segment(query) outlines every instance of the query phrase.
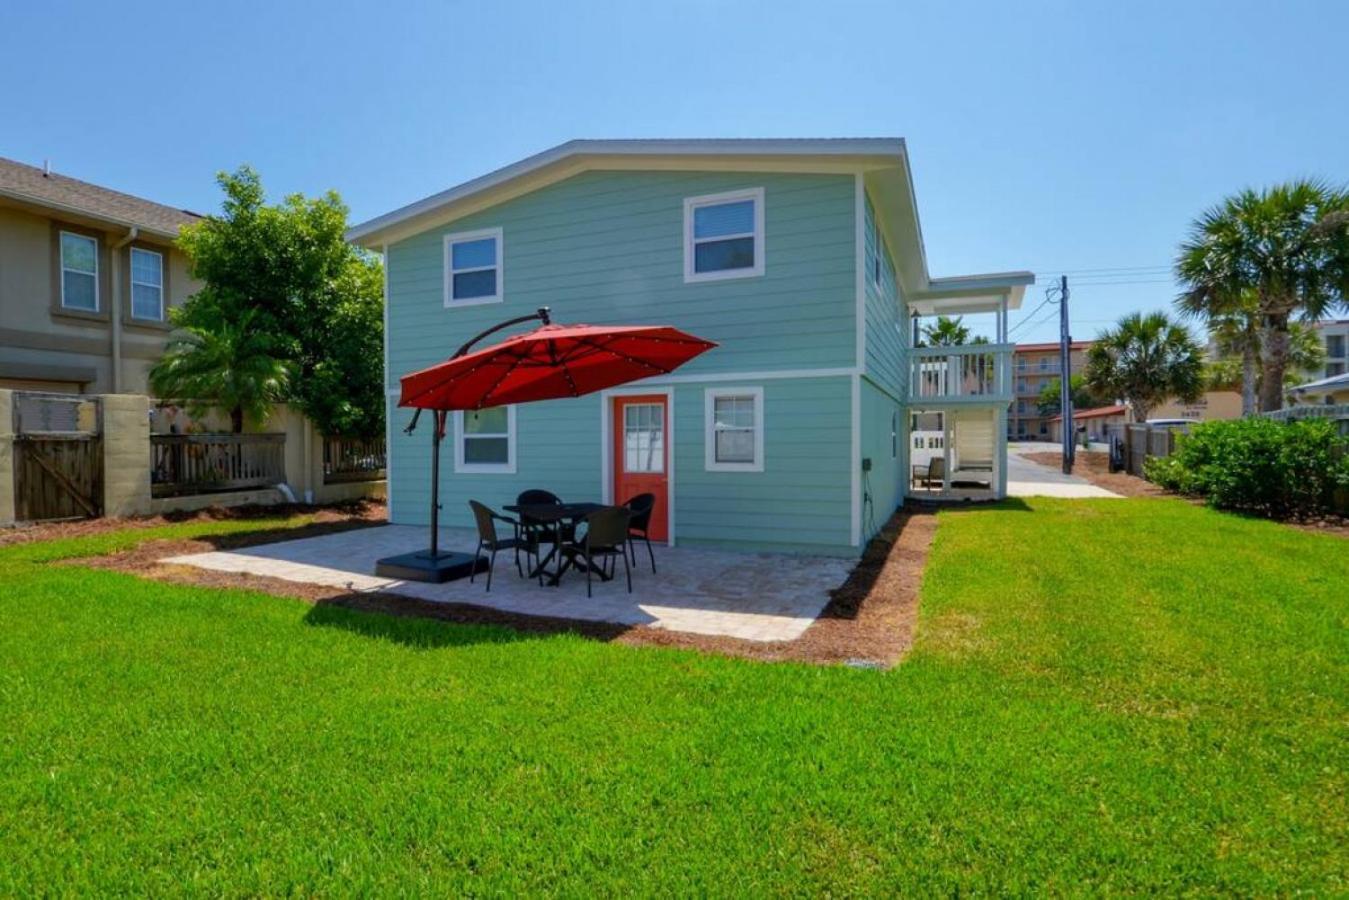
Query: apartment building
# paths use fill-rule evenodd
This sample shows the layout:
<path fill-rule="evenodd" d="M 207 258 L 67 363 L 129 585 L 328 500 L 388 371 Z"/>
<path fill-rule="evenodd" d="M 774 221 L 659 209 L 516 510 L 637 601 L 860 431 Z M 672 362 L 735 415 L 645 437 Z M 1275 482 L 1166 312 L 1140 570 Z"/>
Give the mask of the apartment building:
<path fill-rule="evenodd" d="M 1349 319 L 1325 320 L 1315 323 L 1314 327 L 1321 339 L 1326 353 L 1326 361 L 1321 369 L 1308 373 L 1314 381 L 1334 377 L 1349 372 Z"/>
<path fill-rule="evenodd" d="M 1022 440 L 1052 440 L 1051 420 L 1055 414 L 1043 417 L 1038 408 L 1038 398 L 1043 388 L 1061 376 L 1060 347 L 1058 342 L 1016 344 L 1014 348 L 1012 366 L 1014 385 L 1014 398 L 1007 420 L 1007 434 L 1009 439 Z M 1079 374 L 1085 369 L 1086 353 L 1092 341 L 1075 341 L 1070 344 L 1070 365 L 1072 374 Z"/>

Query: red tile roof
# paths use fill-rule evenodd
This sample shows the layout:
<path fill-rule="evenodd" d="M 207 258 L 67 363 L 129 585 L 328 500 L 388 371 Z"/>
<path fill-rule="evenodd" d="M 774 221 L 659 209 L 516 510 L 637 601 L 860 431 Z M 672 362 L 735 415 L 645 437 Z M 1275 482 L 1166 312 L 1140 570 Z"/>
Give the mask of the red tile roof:
<path fill-rule="evenodd" d="M 1090 418 L 1099 418 L 1125 414 L 1128 409 L 1123 405 L 1115 405 L 1113 406 L 1096 408 L 1082 411 L 1074 411 L 1073 415 L 1074 421 Z M 1052 417 L 1049 421 L 1061 421 L 1061 415 Z"/>
<path fill-rule="evenodd" d="M 1057 351 L 1061 348 L 1059 342 L 1047 342 L 1045 343 L 1028 343 L 1016 344 L 1014 349 L 1016 353 L 1029 352 Z M 1070 343 L 1070 350 L 1084 350 L 1090 347 L 1093 341 L 1074 341 Z"/>

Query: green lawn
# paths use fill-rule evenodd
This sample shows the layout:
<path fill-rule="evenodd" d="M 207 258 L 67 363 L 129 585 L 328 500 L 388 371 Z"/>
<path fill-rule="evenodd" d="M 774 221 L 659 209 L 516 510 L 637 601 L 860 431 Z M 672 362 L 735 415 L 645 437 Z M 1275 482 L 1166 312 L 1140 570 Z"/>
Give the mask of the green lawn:
<path fill-rule="evenodd" d="M 186 588 L 50 562 L 127 546 L 150 537 L 257 528 L 258 522 L 216 522 L 0 550 L 0 893 L 355 893 L 368 891 L 783 893 L 929 891 L 1200 891 L 1344 893 L 1349 887 L 1345 765 L 1349 756 L 1349 546 L 1342 540 L 1220 514 L 1176 500 L 1050 501 L 944 513 L 924 584 L 916 649 L 892 672 L 779 665 L 346 612 L 253 593 Z"/>

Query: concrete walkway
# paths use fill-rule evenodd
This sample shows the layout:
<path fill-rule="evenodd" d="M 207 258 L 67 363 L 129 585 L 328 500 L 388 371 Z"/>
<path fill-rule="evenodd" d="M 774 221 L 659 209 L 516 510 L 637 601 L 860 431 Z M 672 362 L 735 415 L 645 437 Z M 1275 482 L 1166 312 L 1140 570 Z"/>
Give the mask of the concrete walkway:
<path fill-rule="evenodd" d="M 1008 496 L 1043 496 L 1069 498 L 1121 498 L 1117 494 L 1099 487 L 1078 476 L 1065 475 L 1058 469 L 1035 462 L 1025 458 L 1024 453 L 1056 452 L 1059 445 L 1047 443 L 1024 443 L 1014 442 L 1008 444 Z"/>
<path fill-rule="evenodd" d="M 390 525 L 228 551 L 207 552 L 168 558 L 162 562 L 232 573 L 244 573 L 355 591 L 376 591 L 436 602 L 473 604 L 512 613 L 652 627 L 706 635 L 721 635 L 755 641 L 786 641 L 800 637 L 827 604 L 830 591 L 844 584 L 854 562 L 839 558 L 729 552 L 700 548 L 655 546 L 657 573 L 653 574 L 644 544 L 638 546 L 632 593 L 627 593 L 620 561 L 615 581 L 594 583 L 593 598 L 587 598 L 584 574 L 570 571 L 556 588 L 518 577 L 511 553 L 499 553 L 490 594 L 482 574 L 471 585 L 467 579 L 435 585 L 376 577 L 375 560 L 427 546 L 427 528 Z M 447 528 L 441 530 L 441 548 L 472 552 L 477 543 L 474 531 Z"/>

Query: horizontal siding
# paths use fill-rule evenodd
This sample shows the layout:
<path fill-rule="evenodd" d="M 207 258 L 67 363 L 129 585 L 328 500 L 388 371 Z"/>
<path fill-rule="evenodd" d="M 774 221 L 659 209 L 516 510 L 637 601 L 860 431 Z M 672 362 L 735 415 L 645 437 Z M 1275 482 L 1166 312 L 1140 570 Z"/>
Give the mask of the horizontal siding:
<path fill-rule="evenodd" d="M 852 365 L 855 341 L 853 214 L 853 177 L 842 175 L 664 172 L 587 172 L 392 245 L 388 257 L 390 370 L 396 376 L 441 361 L 467 337 L 497 322 L 547 304 L 561 322 L 674 324 L 722 345 L 681 370 L 686 374 L 791 368 L 826 368 Z M 765 274 L 761 277 L 683 284 L 683 198 L 750 187 L 765 188 Z M 489 227 L 503 228 L 504 303 L 449 309 L 443 307 L 443 235 Z"/>
<path fill-rule="evenodd" d="M 877 386 L 899 398 L 906 398 L 908 373 L 907 354 L 911 324 L 904 313 L 892 256 L 882 240 L 878 240 L 873 206 L 868 201 L 865 205 L 865 305 L 866 317 L 865 372 Z M 876 255 L 881 254 L 881 277 L 879 283 L 873 277 Z"/>
<path fill-rule="evenodd" d="M 876 533 L 902 503 L 907 483 L 908 461 L 908 440 L 907 413 L 901 405 L 867 378 L 861 380 L 861 401 L 862 423 L 861 430 L 862 456 L 872 460 L 871 472 L 864 474 L 863 491 L 871 499 L 870 508 L 864 503 L 862 514 L 862 537 L 865 542 Z M 898 432 L 893 443 L 891 436 L 892 420 Z"/>
<path fill-rule="evenodd" d="M 791 552 L 856 553 L 850 544 L 850 394 L 848 377 L 733 381 L 735 387 L 760 386 L 764 390 L 765 460 L 764 472 L 708 472 L 705 468 L 705 384 L 679 384 L 674 388 L 672 462 L 675 479 L 676 541 Z M 603 493 L 601 478 L 601 398 L 596 396 L 517 406 L 517 472 L 513 474 L 454 473 L 451 430 L 442 449 L 442 521 L 447 525 L 471 527 L 467 499 L 477 499 L 499 509 L 528 487 L 544 487 L 569 500 L 601 500 Z M 429 420 L 411 438 L 393 429 L 390 496 L 392 516 L 396 522 L 422 524 L 429 522 Z M 396 427 L 407 419 L 407 411 L 393 412 Z"/>

